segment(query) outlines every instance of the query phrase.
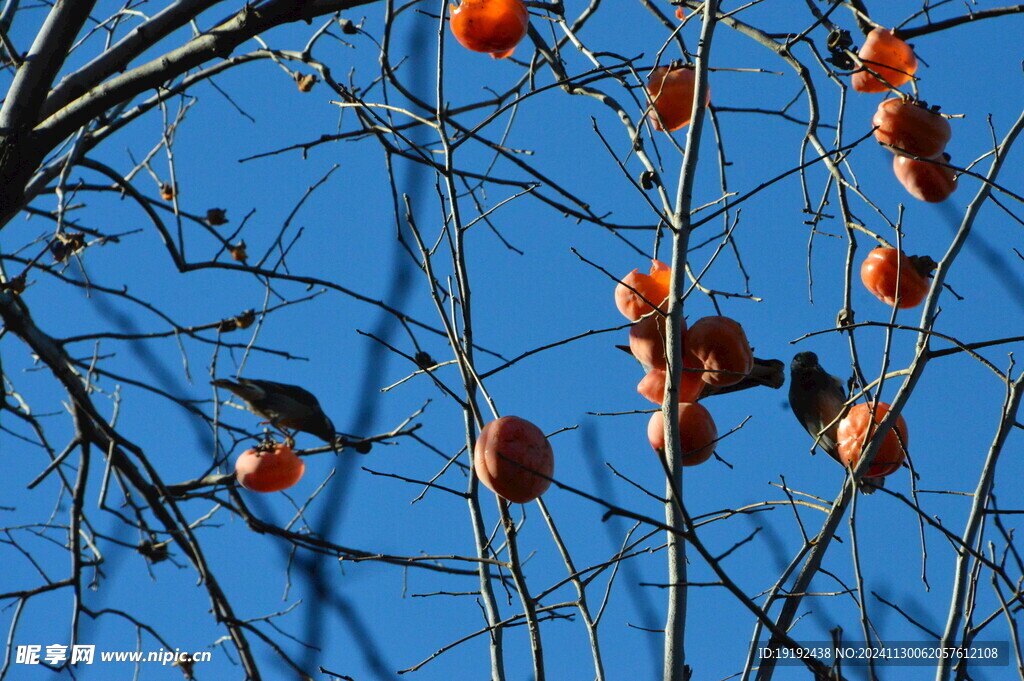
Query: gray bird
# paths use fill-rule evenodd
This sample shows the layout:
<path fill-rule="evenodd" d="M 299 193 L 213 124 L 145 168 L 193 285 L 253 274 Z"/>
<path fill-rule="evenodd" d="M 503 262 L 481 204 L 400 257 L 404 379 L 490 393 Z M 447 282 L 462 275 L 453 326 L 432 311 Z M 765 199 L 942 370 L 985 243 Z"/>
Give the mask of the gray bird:
<path fill-rule="evenodd" d="M 302 387 L 263 380 L 239 378 L 237 382 L 226 379 L 215 379 L 210 383 L 215 386 L 226 389 L 245 401 L 250 411 L 266 419 L 272 425 L 280 430 L 303 431 L 314 435 L 333 446 L 338 438 L 333 424 L 323 411 L 316 397 Z"/>
<path fill-rule="evenodd" d="M 819 446 L 832 458 L 841 464 L 837 451 L 837 435 L 839 416 L 843 413 L 847 395 L 842 382 L 825 371 L 820 365 L 814 352 L 801 352 L 794 357 L 790 369 L 789 403 L 793 412 L 803 427 L 815 440 L 815 445 Z M 884 485 L 884 478 L 862 478 L 859 488 L 863 493 L 870 494 Z"/>
<path fill-rule="evenodd" d="M 699 399 L 716 395 L 739 391 L 759 386 L 777 389 L 781 388 L 785 381 L 785 366 L 782 361 L 774 359 L 765 360 L 754 356 L 752 368 L 748 375 L 733 385 L 722 387 L 705 385 Z"/>

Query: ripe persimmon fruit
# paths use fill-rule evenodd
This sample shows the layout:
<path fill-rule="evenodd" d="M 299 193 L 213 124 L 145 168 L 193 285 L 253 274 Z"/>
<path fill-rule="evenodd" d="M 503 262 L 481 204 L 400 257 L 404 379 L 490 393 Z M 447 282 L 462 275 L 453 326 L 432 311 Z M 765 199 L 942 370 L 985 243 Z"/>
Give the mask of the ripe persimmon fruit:
<path fill-rule="evenodd" d="M 705 462 L 713 455 L 718 435 L 716 426 L 710 414 L 705 407 L 696 403 L 680 403 L 677 412 L 682 453 L 682 465 L 687 466 L 697 465 Z M 647 430 L 650 444 L 659 454 L 663 454 L 666 445 L 664 420 L 661 410 L 652 413 Z"/>
<path fill-rule="evenodd" d="M 932 203 L 938 203 L 947 199 L 957 189 L 957 179 L 954 169 L 948 166 L 950 156 L 944 153 L 932 158 L 923 160 L 897 155 L 893 159 L 894 174 L 907 191 L 917 199 Z"/>
<path fill-rule="evenodd" d="M 664 398 L 667 376 L 667 369 L 650 369 L 637 386 L 637 392 L 642 396 L 655 404 L 661 404 Z M 678 395 L 678 402 L 696 402 L 703 391 L 705 384 L 702 378 L 702 369 L 694 369 L 686 368 L 684 363 L 684 368 L 680 373 Z"/>
<path fill-rule="evenodd" d="M 839 424 L 837 453 L 842 463 L 850 468 L 856 467 L 866 440 L 874 435 L 876 425 L 881 422 L 890 408 L 889 404 L 880 402 L 874 408 L 871 404 L 863 403 L 856 404 Z M 908 444 L 908 428 L 901 414 L 897 419 L 896 428 L 888 431 L 865 477 L 883 477 L 895 472 L 900 466 L 905 457 L 905 451 Z M 872 420 L 872 410 L 875 416 Z"/>
<path fill-rule="evenodd" d="M 931 258 L 918 256 L 909 257 L 897 249 L 889 247 L 880 247 L 872 250 L 862 264 L 860 274 L 862 281 L 866 288 L 880 300 L 890 306 L 894 306 L 898 296 L 900 310 L 915 307 L 923 301 L 930 288 L 929 274 L 937 265 Z"/>
<path fill-rule="evenodd" d="M 480 482 L 500 496 L 513 503 L 527 503 L 541 496 L 549 487 L 554 471 L 554 458 L 551 446 L 543 432 L 531 422 L 516 416 L 505 416 L 490 422 L 480 431 L 474 450 L 474 469 Z"/>
<path fill-rule="evenodd" d="M 921 103 L 898 97 L 887 99 L 880 104 L 871 122 L 876 128 L 873 134 L 879 142 L 890 147 L 896 153 L 932 159 L 942 153 L 951 136 L 951 128 L 949 122 L 934 109 L 930 109 Z"/>
<path fill-rule="evenodd" d="M 889 86 L 898 87 L 910 81 L 917 68 L 917 61 L 912 49 L 907 43 L 893 35 L 890 31 L 884 28 L 875 28 L 869 33 L 863 46 L 858 54 L 866 69 L 854 73 L 851 78 L 851 83 L 854 90 L 863 93 L 880 93 L 889 90 Z M 888 85 L 878 78 L 875 74 L 887 81 Z"/>
<path fill-rule="evenodd" d="M 629 344 L 630 350 L 634 356 L 641 364 L 646 372 L 652 369 L 664 369 L 667 363 L 666 354 L 666 327 L 668 318 L 660 314 L 650 314 L 631 325 L 629 335 Z M 681 320 L 681 332 L 685 338 L 686 328 L 686 321 Z"/>
<path fill-rule="evenodd" d="M 753 367 L 753 357 L 751 348 L 741 325 L 734 320 L 723 316 L 712 316 L 700 319 L 691 326 L 687 333 L 685 348 L 685 361 L 690 366 L 704 368 L 703 381 L 709 385 L 719 387 L 724 387 L 736 384 L 749 374 Z"/>
<path fill-rule="evenodd" d="M 300 480 L 304 473 L 305 465 L 301 458 L 297 456 L 287 443 L 265 442 L 242 453 L 235 463 L 235 476 L 239 484 L 249 490 L 260 492 L 276 492 L 292 487 Z"/>
<path fill-rule="evenodd" d="M 615 290 L 615 300 L 618 310 L 631 321 L 635 321 L 654 310 L 654 305 L 664 312 L 667 308 L 671 275 L 671 268 L 661 261 L 653 260 L 649 275 L 644 274 L 635 269 L 620 281 Z"/>
<path fill-rule="evenodd" d="M 695 89 L 695 71 L 692 66 L 660 66 L 652 71 L 647 83 L 646 88 L 652 108 L 649 118 L 655 130 L 675 131 L 689 124 L 691 119 Z M 710 88 L 706 90 L 705 107 L 710 103 Z"/>
<path fill-rule="evenodd" d="M 495 59 L 506 58 L 512 54 L 516 46 L 528 32 L 529 18 L 527 8 L 521 0 L 463 0 L 460 4 L 450 6 L 451 13 L 450 26 L 455 39 L 466 48 L 477 52 L 488 53 Z"/>

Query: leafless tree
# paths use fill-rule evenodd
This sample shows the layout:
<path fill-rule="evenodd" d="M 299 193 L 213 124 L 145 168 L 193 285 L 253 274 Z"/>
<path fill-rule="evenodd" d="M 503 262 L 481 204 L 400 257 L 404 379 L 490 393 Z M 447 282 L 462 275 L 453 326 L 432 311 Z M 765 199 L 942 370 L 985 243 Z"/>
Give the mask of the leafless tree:
<path fill-rule="evenodd" d="M 855 317 L 859 245 L 903 245 L 903 209 L 880 200 L 864 150 L 876 148 L 869 126 L 849 113 L 850 73 L 875 70 L 856 51 L 864 35 L 900 10 L 905 16 L 895 35 L 909 40 L 999 25 L 1008 46 L 1020 42 L 1022 5 L 988 8 L 928 0 L 920 7 L 868 6 L 860 0 L 726 5 L 717 1 L 572 4 L 532 0 L 529 35 L 501 66 L 501 85 L 469 83 L 444 67 L 452 49 L 447 3 L 354 0 L 125 2 L 4 0 L 0 13 L 3 101 L 0 111 L 0 442 L 7 471 L 0 514 L 2 558 L 37 575 L 0 584 L 9 635 L 0 678 L 19 678 L 19 629 L 55 621 L 65 644 L 96 642 L 79 634 L 85 620 L 129 627 L 140 650 L 177 648 L 169 633 L 184 614 L 138 614 L 138 597 L 110 573 L 146 569 L 159 582 L 172 564 L 203 590 L 209 605 L 206 646 L 246 678 L 353 678 L 348 658 L 332 656 L 326 629 L 340 620 L 376 679 L 428 673 L 467 648 L 475 657 L 442 673 L 447 678 L 548 678 L 546 635 L 568 621 L 583 631 L 592 668 L 572 677 L 604 679 L 619 648 L 602 644 L 604 616 L 619 593 L 641 598 L 623 576 L 636 565 L 657 566 L 665 621 L 657 633 L 666 681 L 684 681 L 696 657 L 686 640 L 695 594 L 728 603 L 739 679 L 781 678 L 768 647 L 798 659 L 811 679 L 851 678 L 833 654 L 847 644 L 885 646 L 882 610 L 941 651 L 1003 639 L 1012 668 L 1024 679 L 1020 636 L 1024 567 L 1010 522 L 1024 505 L 1011 465 L 1024 378 L 1011 353 L 1024 341 L 1014 300 L 983 338 L 943 323 L 941 303 L 958 296 L 949 285 L 981 215 L 992 213 L 1023 227 L 1020 163 L 1010 156 L 1024 121 L 965 119 L 992 140 L 974 160 L 924 159 L 955 171 L 969 200 L 958 214 L 916 323 Z M 850 404 L 877 401 L 888 386 L 890 407 L 856 465 L 824 500 L 775 477 L 772 497 L 723 496 L 718 508 L 695 507 L 684 493 L 685 446 L 674 414 L 680 387 L 669 379 L 661 409 L 667 429 L 658 490 L 613 469 L 615 486 L 645 493 L 647 507 L 554 475 L 556 498 L 593 509 L 594 527 L 568 523 L 551 495 L 525 506 L 510 504 L 478 484 L 471 460 L 480 428 L 509 409 L 490 388 L 496 381 L 529 382 L 532 359 L 624 336 L 628 324 L 573 321 L 570 334 L 522 348 L 514 328 L 484 329 L 472 295 L 512 273 L 483 273 L 467 240 L 484 231 L 511 254 L 519 251 L 503 220 L 509 212 L 572 220 L 575 263 L 609 291 L 623 273 L 592 253 L 611 242 L 639 263 L 656 256 L 672 266 L 666 350 L 669 377 L 684 361 L 682 319 L 697 296 L 730 317 L 773 287 L 748 274 L 748 264 L 777 255 L 743 248 L 743 233 L 761 199 L 775 191 L 794 196 L 792 222 L 804 224 L 808 250 L 798 286 L 772 293 L 808 306 L 813 270 L 840 273 L 842 303 L 833 329 L 801 329 L 789 337 L 841 339 L 849 350 Z M 949 568 L 938 589 L 949 605 L 942 631 L 918 621 L 910 604 L 890 601 L 864 586 L 857 506 L 877 501 L 856 492 L 889 430 L 927 379 L 956 359 L 975 380 L 1003 386 L 986 447 L 975 444 L 974 481 L 958 489 L 918 489 L 915 452 L 909 446 L 909 495 L 896 484 L 875 494 L 920 529 L 921 589 L 930 592 L 929 563 Z M 337 442 L 298 451 L 334 467 L 306 498 L 290 497 L 292 517 L 237 486 L 231 462 L 263 434 L 210 379 L 245 372 L 261 358 L 299 365 L 306 355 L 288 339 L 311 334 L 327 315 L 360 332 L 370 349 L 356 394 L 365 395 Z M 384 657 L 412 655 L 404 640 L 377 637 L 353 601 L 333 590 L 331 572 L 371 563 L 379 575 L 424 575 L 438 621 L 456 596 L 472 598 L 476 611 L 425 635 L 435 652 L 395 670 Z M 739 107 L 716 94 L 710 106 L 694 106 L 689 127 L 667 136 L 645 85 L 652 68 L 679 59 L 695 68 L 695 102 L 704 102 L 723 40 L 756 46 L 760 60 L 746 71 L 793 89 L 785 106 Z M 223 107 L 265 137 L 259 153 L 235 153 L 230 159 L 264 174 L 264 193 L 295 186 L 273 166 L 357 147 L 377 150 L 384 172 L 363 177 L 339 160 L 290 198 L 280 220 L 256 215 L 259 187 L 238 187 L 230 209 L 196 202 L 196 180 L 243 144 L 208 107 Z M 376 476 L 417 495 L 405 518 L 456 501 L 472 553 L 410 527 L 400 552 L 345 542 L 337 529 L 355 474 Z M 386 206 L 389 226 L 373 239 L 385 264 L 386 295 L 346 275 L 345 234 L 301 223 L 308 205 L 325 205 L 340 181 L 339 220 L 364 202 Z M 640 208 L 607 212 L 611 187 L 581 179 L 581 168 L 533 146 L 531 126 L 550 109 L 569 106 L 616 175 L 614 191 Z M 278 579 L 304 596 L 279 612 L 243 614 L 222 557 L 229 542 L 242 558 L 258 546 L 281 557 Z M 792 154 L 782 163 L 766 163 L 756 185 L 735 181 L 736 165 L 756 166 L 765 150 L 732 147 L 731 119 L 793 130 Z M 811 597 L 827 596 L 863 627 L 852 639 L 836 627 L 826 656 L 801 618 Z M 275 96 L 282 72 L 310 118 L 286 131 L 254 122 Z M 640 51 L 625 35 L 621 48 L 604 37 L 633 17 L 662 26 L 661 43 Z M 1012 290 L 1019 281 L 1021 250 L 1003 242 L 982 254 Z M 632 522 L 601 557 L 582 549 L 604 519 Z M 975 660 L 939 656 L 930 667 L 937 679 L 973 678 Z M 371 431 L 383 402 L 398 391 L 416 395 L 383 433 Z M 213 159 L 178 158 L 176 137 L 203 135 Z M 583 401 L 578 410 L 633 429 L 633 402 L 614 413 Z M 743 577 L 736 556 L 769 577 L 761 594 Z M 381 454 L 404 449 L 419 453 L 414 473 Z M 811 249 L 829 238 L 844 245 L 841 257 L 819 258 Z M 343 400 L 338 390 L 304 383 L 326 406 Z M 781 569 L 775 564 L 767 535 L 788 537 Z M 739 539 L 723 529 L 748 518 L 760 525 Z M 202 679 L 204 666 L 180 660 L 182 674 Z M 869 678 L 886 678 L 886 659 L 868 665 Z M 846 518 L 849 558 L 835 556 Z M 144 428 L 161 422 L 168 439 L 157 443 Z M 75 677 L 82 671 L 67 659 L 49 665 Z M 581 425 L 566 415 L 552 441 Z M 903 93 L 927 96 L 926 83 L 910 82 Z M 561 300 L 547 312 L 564 317 L 574 304 Z M 965 495 L 969 510 L 936 506 Z M 253 301 L 216 314 L 222 299 Z M 974 320 L 995 314 L 972 301 Z M 525 649 L 507 639 L 525 629 Z M 1021 92 L 1020 74 L 1001 91 Z M 530 665 L 510 661 L 528 647 Z M 764 379 L 739 385 L 763 393 Z"/>

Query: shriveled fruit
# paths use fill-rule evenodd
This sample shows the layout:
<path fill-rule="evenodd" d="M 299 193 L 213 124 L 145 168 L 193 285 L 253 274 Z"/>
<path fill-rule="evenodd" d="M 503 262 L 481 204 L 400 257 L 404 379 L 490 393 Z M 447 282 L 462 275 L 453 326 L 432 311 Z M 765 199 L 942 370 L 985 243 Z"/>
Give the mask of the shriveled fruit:
<path fill-rule="evenodd" d="M 703 379 L 707 384 L 718 387 L 724 387 L 740 382 L 753 368 L 753 357 L 751 349 L 742 326 L 734 320 L 723 316 L 713 316 L 700 319 L 691 326 L 687 333 L 685 349 L 685 359 L 689 366 L 704 367 Z"/>
<path fill-rule="evenodd" d="M 227 248 L 233 260 L 244 263 L 247 261 L 247 248 L 244 239 L 237 244 L 234 245 L 228 244 Z"/>
<path fill-rule="evenodd" d="M 872 124 L 877 127 L 873 134 L 879 142 L 888 146 L 895 152 L 926 158 L 932 158 L 942 153 L 951 136 L 951 128 L 949 123 L 943 116 L 919 103 L 897 97 L 885 100 L 879 106 L 872 120 Z"/>
<path fill-rule="evenodd" d="M 874 410 L 874 418 L 872 419 L 872 405 L 864 403 L 854 405 L 838 427 L 838 454 L 842 463 L 850 468 L 855 468 L 859 460 L 865 441 L 875 433 L 877 424 L 881 422 L 890 408 L 888 403 L 878 403 Z M 897 420 L 895 429 L 891 429 L 884 435 L 884 439 L 865 477 L 883 477 L 895 472 L 900 466 L 905 457 L 905 451 L 908 444 L 908 428 L 901 414 Z"/>
<path fill-rule="evenodd" d="M 695 89 L 695 70 L 688 66 L 662 66 L 655 69 L 649 78 L 646 87 L 654 111 L 648 115 L 655 130 L 675 131 L 689 124 L 691 119 Z M 710 103 L 710 88 L 706 90 L 705 107 Z"/>
<path fill-rule="evenodd" d="M 211 208 L 207 210 L 206 221 L 210 226 L 218 226 L 226 224 L 229 221 L 226 217 L 226 209 L 218 208 Z"/>
<path fill-rule="evenodd" d="M 667 301 L 671 276 L 671 268 L 661 261 L 653 260 L 649 275 L 645 275 L 635 269 L 620 281 L 615 290 L 615 300 L 618 310 L 631 321 L 635 321 L 654 310 L 655 305 L 664 312 L 667 308 Z"/>
<path fill-rule="evenodd" d="M 235 475 L 238 483 L 247 489 L 259 492 L 276 492 L 292 487 L 301 479 L 305 469 L 305 465 L 301 458 L 297 456 L 287 443 L 265 442 L 243 452 L 235 462 Z"/>
<path fill-rule="evenodd" d="M 890 306 L 894 306 L 898 296 L 900 310 L 915 307 L 923 301 L 930 288 L 929 272 L 935 268 L 935 263 L 931 258 L 915 256 L 909 257 L 894 248 L 880 247 L 872 250 L 862 264 L 860 274 L 862 281 L 866 288 L 880 300 Z"/>
<path fill-rule="evenodd" d="M 883 78 L 887 84 L 866 69 L 852 74 L 851 83 L 854 90 L 864 93 L 880 93 L 888 90 L 889 86 L 898 87 L 910 81 L 917 68 L 917 61 L 912 49 L 907 43 L 896 37 L 886 28 L 875 28 L 868 34 L 865 43 L 857 54 L 866 67 Z"/>
<path fill-rule="evenodd" d="M 957 181 L 955 171 L 946 165 L 950 159 L 949 154 L 942 154 L 927 160 L 919 160 L 899 155 L 894 156 L 893 169 L 898 180 L 911 195 L 920 200 L 933 203 L 941 202 L 948 198 L 957 188 Z"/>
<path fill-rule="evenodd" d="M 716 426 L 709 412 L 702 405 L 695 403 L 680 403 L 678 407 L 678 419 L 683 466 L 697 465 L 706 461 L 712 456 L 718 436 Z M 664 420 L 661 410 L 652 413 L 647 430 L 650 444 L 658 453 L 663 453 L 666 445 Z"/>
<path fill-rule="evenodd" d="M 481 430 L 474 449 L 474 469 L 481 483 L 503 498 L 515 503 L 527 503 L 541 496 L 549 487 L 554 471 L 554 456 L 549 442 L 541 430 L 531 422 L 515 416 L 505 416 L 490 422 Z"/>
<path fill-rule="evenodd" d="M 316 76 L 312 74 L 308 74 L 304 75 L 300 73 L 295 73 L 294 77 L 297 87 L 300 92 L 306 93 L 310 92 L 318 80 Z"/>
<path fill-rule="evenodd" d="M 512 54 L 517 44 L 521 41 L 528 31 L 529 15 L 526 7 L 521 0 L 463 0 L 458 6 L 450 5 L 451 13 L 450 27 L 456 40 L 466 48 L 478 52 L 488 53 L 495 59 L 506 58 Z"/>

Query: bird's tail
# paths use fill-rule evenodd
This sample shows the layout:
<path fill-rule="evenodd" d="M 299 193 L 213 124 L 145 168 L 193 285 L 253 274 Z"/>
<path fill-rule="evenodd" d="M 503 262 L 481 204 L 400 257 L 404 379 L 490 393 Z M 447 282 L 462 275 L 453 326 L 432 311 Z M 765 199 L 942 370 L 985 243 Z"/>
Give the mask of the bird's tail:
<path fill-rule="evenodd" d="M 885 485 L 885 478 L 877 477 L 879 478 L 862 478 L 858 487 L 859 491 L 864 494 L 874 494 L 879 489 L 883 488 Z"/>

